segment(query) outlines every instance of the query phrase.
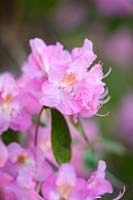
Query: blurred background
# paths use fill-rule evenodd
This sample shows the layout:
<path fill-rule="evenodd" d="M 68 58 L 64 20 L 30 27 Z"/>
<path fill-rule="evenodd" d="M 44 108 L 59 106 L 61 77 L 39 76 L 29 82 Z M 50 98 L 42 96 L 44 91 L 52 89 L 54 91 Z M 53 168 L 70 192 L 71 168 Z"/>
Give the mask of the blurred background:
<path fill-rule="evenodd" d="M 111 66 L 113 72 L 107 77 L 105 81 L 107 84 L 111 98 L 110 102 L 104 106 L 104 108 L 100 110 L 100 114 L 106 113 L 108 111 L 111 113 L 106 117 L 95 117 L 95 120 L 99 127 L 99 132 L 102 136 L 104 149 L 106 153 L 104 159 L 107 160 L 108 167 L 111 173 L 108 175 L 113 181 L 118 192 L 124 183 L 126 186 L 126 196 L 122 199 L 129 200 L 133 200 L 133 68 L 132 63 L 133 47 L 131 37 L 131 27 L 133 23 L 132 17 L 133 11 L 133 0 L 0 0 L 0 71 L 2 72 L 6 70 L 13 72 L 16 74 L 20 74 L 20 69 L 30 51 L 29 46 L 29 39 L 36 37 L 44 39 L 46 43 L 55 43 L 57 40 L 64 44 L 65 48 L 70 49 L 76 46 L 81 46 L 85 37 L 92 40 L 94 45 L 94 50 L 98 57 L 97 61 L 101 61 L 103 64 L 105 74 Z"/>

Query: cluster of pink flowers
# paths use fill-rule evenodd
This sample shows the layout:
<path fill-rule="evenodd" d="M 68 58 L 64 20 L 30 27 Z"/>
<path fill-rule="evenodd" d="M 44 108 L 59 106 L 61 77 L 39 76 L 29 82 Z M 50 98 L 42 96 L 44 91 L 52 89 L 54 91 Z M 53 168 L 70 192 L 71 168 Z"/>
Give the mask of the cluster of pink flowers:
<path fill-rule="evenodd" d="M 31 148 L 22 148 L 18 143 L 12 143 L 6 147 L 2 141 L 0 141 L 0 146 L 1 150 L 0 155 L 0 196 L 3 200 L 9 195 L 10 200 L 17 200 L 15 199 L 24 200 L 39 200 L 43 199 L 52 200 L 57 200 L 63 198 L 69 200 L 93 199 L 97 198 L 106 193 L 112 193 L 112 187 L 110 183 L 105 178 L 105 173 L 106 165 L 104 161 L 99 161 L 98 168 L 96 172 L 94 172 L 88 180 L 77 176 L 75 171 L 72 165 L 68 163 L 69 164 L 62 164 L 60 167 L 58 172 L 54 172 L 52 168 L 45 158 L 43 153 L 39 147 Z M 42 197 L 37 193 L 38 189 L 42 193 Z"/>
<path fill-rule="evenodd" d="M 91 66 L 96 57 L 93 50 L 91 41 L 85 39 L 83 46 L 80 48 L 74 48 L 71 53 L 63 49 L 63 47 L 59 42 L 55 45 L 47 45 L 39 38 L 30 40 L 31 52 L 27 60 L 22 67 L 22 75 L 15 79 L 11 73 L 4 73 L 0 75 L 0 131 L 1 135 L 10 128 L 15 131 L 24 132 L 26 136 L 25 145 L 18 143 L 12 142 L 6 146 L 1 137 L 0 142 L 0 199 L 21 200 L 91 200 L 96 199 L 107 193 L 112 193 L 113 189 L 111 184 L 105 177 L 106 163 L 99 159 L 97 170 L 91 174 L 86 173 L 78 173 L 87 169 L 83 166 L 83 155 L 76 156 L 75 149 L 82 149 L 81 154 L 89 147 L 71 122 L 69 117 L 72 115 L 75 123 L 80 119 L 86 133 L 87 141 L 93 142 L 97 134 L 93 127 L 92 123 L 89 130 L 86 119 L 95 115 L 106 100 L 103 99 L 107 96 L 107 91 L 105 88 L 105 83 L 102 81 L 104 77 L 101 64 L 96 64 Z M 72 158 L 70 162 L 59 165 L 56 161 L 52 152 L 51 141 L 51 115 L 47 114 L 53 107 L 64 115 L 72 136 L 72 141 L 77 138 L 78 144 L 72 144 Z M 46 111 L 40 117 L 36 125 L 33 119 L 39 116 L 39 112 L 42 107 Z M 82 167 L 81 171 L 74 166 L 78 159 Z M 36 135 L 38 138 L 38 143 L 34 143 Z M 40 124 L 46 122 L 45 127 Z M 91 130 L 90 135 L 87 131 Z M 47 110 L 44 108 L 50 108 Z"/>
<path fill-rule="evenodd" d="M 2 133 L 8 129 L 9 127 L 14 130 L 24 131 L 28 129 L 27 128 L 31 126 L 32 122 L 31 121 L 31 116 L 28 110 L 27 103 L 25 97 L 26 92 L 20 87 L 18 85 L 12 74 L 8 73 L 4 73 L 0 75 L 0 133 Z"/>

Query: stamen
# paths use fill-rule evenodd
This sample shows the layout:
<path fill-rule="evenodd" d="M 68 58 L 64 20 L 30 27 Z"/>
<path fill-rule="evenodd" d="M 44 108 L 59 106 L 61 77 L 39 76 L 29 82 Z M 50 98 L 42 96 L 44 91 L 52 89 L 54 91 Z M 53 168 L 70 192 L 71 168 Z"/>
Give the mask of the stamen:
<path fill-rule="evenodd" d="M 101 117 L 105 117 L 109 115 L 111 113 L 109 112 L 108 112 L 104 114 L 100 114 L 96 113 L 95 115 Z"/>
<path fill-rule="evenodd" d="M 111 66 L 108 71 L 103 77 L 103 80 L 105 78 L 111 73 L 112 69 Z"/>
<path fill-rule="evenodd" d="M 74 84 L 77 80 L 77 78 L 75 74 L 73 73 L 70 73 L 66 74 L 66 75 L 63 81 L 62 82 L 62 86 L 65 86 L 63 87 L 68 86 Z"/>
<path fill-rule="evenodd" d="M 111 98 L 111 96 L 107 96 L 107 98 L 102 101 L 101 100 L 101 104 L 105 104 L 109 102 Z"/>
<path fill-rule="evenodd" d="M 13 96 L 10 94 L 8 94 L 4 99 L 3 104 L 5 105 L 9 105 L 7 104 L 11 103 L 12 99 L 13 101 Z"/>
<path fill-rule="evenodd" d="M 28 158 L 27 156 L 22 154 L 23 155 L 19 155 L 17 158 L 17 162 L 22 164 L 25 163 Z"/>
<path fill-rule="evenodd" d="M 104 92 L 99 98 L 100 99 L 102 99 L 106 97 L 109 93 L 108 88 L 106 88 Z"/>
<path fill-rule="evenodd" d="M 124 196 L 126 188 L 124 187 L 126 186 L 123 186 L 123 190 L 121 191 L 120 191 L 119 195 L 115 198 L 112 200 L 119 200 Z"/>

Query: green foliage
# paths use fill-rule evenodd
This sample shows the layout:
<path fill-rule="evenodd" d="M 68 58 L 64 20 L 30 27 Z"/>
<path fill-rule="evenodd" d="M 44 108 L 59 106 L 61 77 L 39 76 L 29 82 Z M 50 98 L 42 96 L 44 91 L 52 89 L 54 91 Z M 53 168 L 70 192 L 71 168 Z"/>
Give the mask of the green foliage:
<path fill-rule="evenodd" d="M 19 134 L 21 133 L 12 130 L 10 129 L 9 129 L 2 134 L 2 138 L 5 144 L 7 144 L 7 145 L 11 143 L 12 142 L 18 142 L 19 140 Z"/>
<path fill-rule="evenodd" d="M 51 110 L 52 116 L 52 125 L 51 136 L 51 140 L 53 152 L 57 162 L 60 164 L 65 163 L 70 161 L 71 155 L 71 138 L 68 126 L 65 119 L 61 113 L 55 109 L 53 109 Z"/>
<path fill-rule="evenodd" d="M 94 171 L 95 170 L 96 170 L 98 162 L 98 161 L 100 158 L 100 157 L 97 152 L 93 151 L 93 149 L 89 148 L 85 154 L 85 163 L 88 168 Z"/>
<path fill-rule="evenodd" d="M 55 7 L 59 0 L 36 0 L 38 1 L 34 0 L 25 0 L 25 8 L 27 11 L 27 12 L 36 15 L 34 14 L 40 15 L 44 15 L 48 14 L 48 12 L 55 8 Z"/>

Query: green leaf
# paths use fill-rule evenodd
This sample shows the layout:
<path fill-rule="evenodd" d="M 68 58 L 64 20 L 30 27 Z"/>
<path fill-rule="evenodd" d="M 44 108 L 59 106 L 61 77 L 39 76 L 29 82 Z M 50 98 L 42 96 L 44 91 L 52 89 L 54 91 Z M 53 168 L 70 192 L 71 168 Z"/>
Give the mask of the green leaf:
<path fill-rule="evenodd" d="M 80 119 L 79 118 L 77 123 L 74 123 L 73 118 L 71 115 L 70 118 L 69 117 L 71 124 L 72 122 L 73 127 L 79 131 L 79 132 L 85 140 L 87 143 L 88 141 L 88 139 L 85 132 L 83 127 L 82 126 Z"/>
<path fill-rule="evenodd" d="M 16 131 L 14 131 L 10 129 L 9 129 L 3 133 L 1 137 L 3 138 L 1 139 L 5 142 L 4 143 L 8 145 L 9 144 L 12 142 L 19 142 L 19 137 L 20 133 Z"/>
<path fill-rule="evenodd" d="M 56 161 L 60 164 L 65 163 L 70 161 L 71 157 L 71 138 L 68 126 L 66 121 L 64 117 L 60 112 L 55 109 L 53 109 L 51 110 L 52 116 L 52 123 L 51 138 L 52 148 Z"/>
<path fill-rule="evenodd" d="M 34 16 L 37 15 L 44 15 L 42 16 L 46 15 L 54 9 L 58 5 L 59 1 L 60 0 L 47 0 L 49 1 L 43 0 L 25 0 L 24 3 L 25 9 L 27 14 L 34 14 Z"/>

